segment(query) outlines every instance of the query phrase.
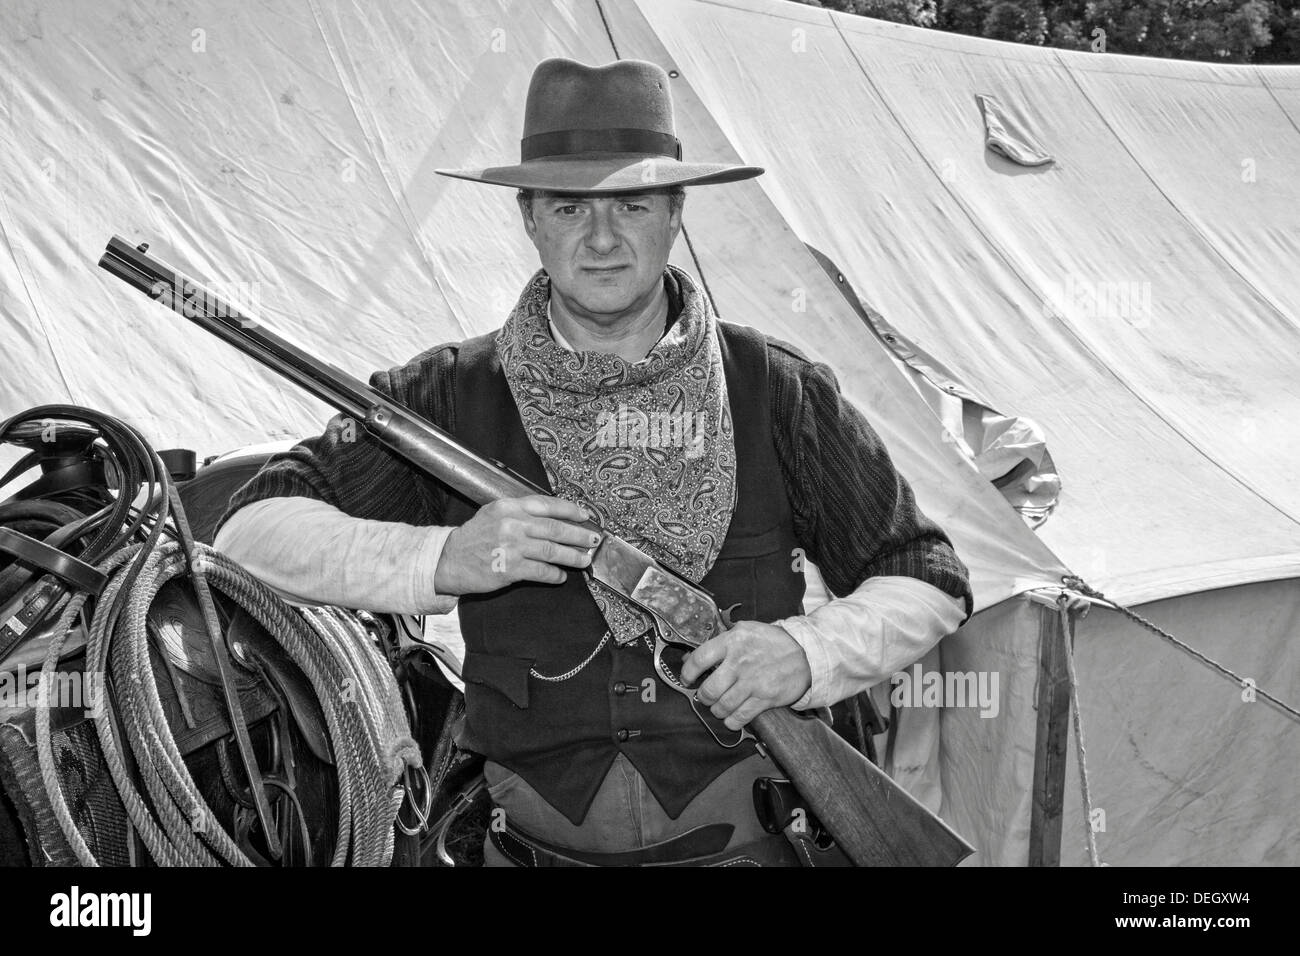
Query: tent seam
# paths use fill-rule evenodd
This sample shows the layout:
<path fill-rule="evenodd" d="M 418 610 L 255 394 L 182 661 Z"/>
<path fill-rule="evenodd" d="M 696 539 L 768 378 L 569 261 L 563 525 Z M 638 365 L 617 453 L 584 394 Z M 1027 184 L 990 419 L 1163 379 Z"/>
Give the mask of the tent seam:
<path fill-rule="evenodd" d="M 1276 92 L 1268 81 L 1266 75 L 1262 73 L 1258 75 L 1260 82 L 1264 89 L 1269 93 L 1270 97 L 1275 103 L 1282 114 L 1287 120 L 1293 129 L 1300 133 L 1300 127 L 1292 116 L 1287 108 L 1277 96 Z"/>
<path fill-rule="evenodd" d="M 459 327 L 462 337 L 469 338 L 469 332 L 465 322 L 453 305 L 437 272 L 434 261 L 429 256 L 410 217 L 410 211 L 401 194 L 394 186 L 387 163 L 363 120 L 358 102 L 361 98 L 359 92 L 354 93 L 345 75 L 341 61 L 325 29 L 317 0 L 308 0 L 308 4 L 349 105 L 370 155 L 380 173 L 380 177 L 407 231 L 427 269 L 431 280 L 447 307 L 448 313 Z"/>
<path fill-rule="evenodd" d="M 613 36 L 612 31 L 604 10 L 601 0 L 594 0 L 597 10 L 599 16 L 614 53 L 616 59 L 621 60 L 621 55 Z"/>
<path fill-rule="evenodd" d="M 12 260 L 33 314 L 40 326 L 55 367 L 71 404 L 78 404 L 70 383 L 66 374 L 63 361 L 55 344 L 55 338 L 51 332 L 50 327 L 38 306 L 14 245 L 5 226 L 5 221 L 10 218 L 7 202 L 0 191 L 0 201 L 5 207 L 5 216 L 0 218 L 0 235 L 3 239 Z"/>
<path fill-rule="evenodd" d="M 1275 303 L 1234 265 L 1196 223 L 1186 214 L 1178 203 L 1166 191 L 1118 133 L 1081 83 L 1073 70 L 1058 55 L 1057 60 L 1087 103 L 1133 162 L 1159 194 L 1181 219 L 1212 253 L 1268 305 L 1271 310 L 1291 326 L 1300 328 L 1300 323 Z"/>
<path fill-rule="evenodd" d="M 1048 556 L 1054 569 L 1070 570 L 1070 566 L 1061 558 L 1053 548 L 1026 526 L 1021 519 L 989 483 L 988 488 L 1005 505 L 1009 520 L 1009 527 L 1013 526 L 1027 535 L 1026 541 L 1033 543 L 1033 547 L 1041 548 Z M 821 275 L 843 299 L 843 293 L 830 279 L 816 256 L 811 253 L 811 248 L 790 225 L 763 188 L 760 181 L 759 187 L 777 219 L 802 247 L 802 254 L 813 268 L 815 275 Z M 1052 579 L 1042 565 L 1035 564 L 1033 576 L 1017 577 L 1011 585 L 1012 592 L 1002 600 L 1009 600 L 1021 593 L 1043 587 L 1059 587 L 1059 579 Z M 709 108 L 702 94 L 696 93 L 701 107 L 733 154 L 739 154 L 724 127 Z M 929 420 L 937 426 L 941 426 L 941 420 L 917 390 L 915 384 L 900 370 L 904 380 Z M 634 0 L 633 5 L 652 36 L 663 48 L 665 55 L 673 59 L 667 44 L 650 25 L 640 7 L 640 0 Z M 861 322 L 868 334 L 875 337 L 879 344 L 880 332 L 869 322 Z M 883 353 L 894 361 L 900 361 L 895 353 L 887 347 L 882 347 Z M 845 304 L 857 319 L 862 320 L 851 303 L 846 300 Z M 977 613 L 995 605 L 981 606 L 977 600 Z M 695 259 L 702 283 L 704 279 L 703 271 Z M 693 257 L 695 253 L 687 236 L 687 241 Z M 856 399 L 851 399 L 855 405 L 861 407 L 861 403 Z M 602 0 L 594 0 L 599 8 Z M 713 304 L 711 294 L 709 294 L 710 304 Z M 968 465 L 969 460 L 962 456 Z"/>
<path fill-rule="evenodd" d="M 680 225 L 683 237 L 699 278 L 704 289 L 704 294 L 715 316 L 722 318 L 713 296 L 701 263 L 695 249 L 684 221 Z M 616 58 L 621 60 L 621 56 L 610 25 L 606 17 L 601 0 L 594 0 L 599 15 Z"/>
<path fill-rule="evenodd" d="M 1300 327 L 1300 323 L 1275 303 L 1234 265 L 1210 238 L 1183 210 L 1166 191 L 1118 133 L 1074 73 L 1055 50 L 1057 60 L 1087 103 L 1137 168 L 1167 204 L 1212 253 L 1280 318 L 1292 328 Z M 1112 369 L 1112 374 L 1134 395 L 1208 461 L 1223 473 L 1295 524 L 1300 525 L 1300 516 L 1292 514 L 1242 476 L 1211 455 L 1152 403 L 1142 396 L 1125 379 Z M 1061 324 L 1083 345 L 1082 340 L 1062 317 Z"/>
<path fill-rule="evenodd" d="M 986 230 L 964 201 L 939 175 L 909 129 L 872 78 L 840 28 L 837 14 L 827 10 L 828 17 L 863 77 L 926 167 L 939 182 L 940 186 L 960 209 L 972 226 L 1015 277 L 1041 304 L 1046 304 L 1046 298 L 1015 264 L 1002 247 Z M 1197 453 L 1243 488 L 1295 525 L 1300 526 L 1300 517 L 1293 515 L 1212 456 L 1172 421 L 1150 400 L 1139 392 L 1127 379 L 1100 357 L 1089 343 L 1061 316 L 1056 316 L 1060 326 L 1121 386 Z M 1107 128 L 1115 135 L 1108 123 Z"/>
<path fill-rule="evenodd" d="M 883 20 L 860 14 L 844 14 L 856 28 L 855 33 L 886 39 L 891 43 L 920 47 L 929 50 L 951 50 L 947 39 L 952 39 L 1008 48 L 1005 53 L 984 52 L 972 46 L 960 50 L 960 55 L 1005 62 L 1038 65 L 1025 57 L 1041 55 L 1048 50 L 1103 58 L 1112 63 L 1127 61 L 1133 69 L 1107 70 L 1108 75 L 1136 76 L 1155 79 L 1175 79 L 1168 74 L 1141 70 L 1142 62 L 1154 60 L 1162 64 L 1201 66 L 1205 61 L 1162 57 L 1157 59 L 1134 54 L 1093 54 L 1086 51 L 1046 47 L 954 33 Z M 1195 77 L 1178 77 L 1176 82 L 1220 86 L 1251 86 L 1248 81 L 1239 84 L 1224 80 Z M 1225 64 L 1250 69 L 1300 73 L 1295 64 Z M 776 10 L 764 11 L 764 16 L 796 23 L 814 22 L 813 17 L 786 14 Z M 696 3 L 742 13 L 747 12 L 745 7 L 722 0 L 691 0 Z M 817 11 L 817 7 L 807 7 L 808 11 Z"/>

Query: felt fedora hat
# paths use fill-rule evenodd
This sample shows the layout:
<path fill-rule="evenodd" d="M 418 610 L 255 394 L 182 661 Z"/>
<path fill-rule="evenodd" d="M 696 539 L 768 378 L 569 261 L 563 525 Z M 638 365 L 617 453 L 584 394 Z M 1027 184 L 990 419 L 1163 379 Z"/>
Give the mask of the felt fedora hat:
<path fill-rule="evenodd" d="M 541 62 L 534 72 L 527 96 L 519 164 L 470 169 L 437 169 L 441 175 L 490 184 L 565 193 L 608 193 L 691 184 L 699 185 L 732 182 L 762 175 L 763 168 L 732 164 L 686 162 L 675 129 L 668 74 L 655 63 L 626 59 L 595 68 L 568 59 L 554 58 Z"/>

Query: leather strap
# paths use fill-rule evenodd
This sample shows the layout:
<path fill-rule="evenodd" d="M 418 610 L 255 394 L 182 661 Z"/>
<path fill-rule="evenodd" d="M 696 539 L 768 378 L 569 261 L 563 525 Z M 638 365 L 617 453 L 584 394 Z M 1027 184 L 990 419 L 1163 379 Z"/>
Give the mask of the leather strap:
<path fill-rule="evenodd" d="M 52 574 L 78 590 L 98 596 L 107 582 L 107 575 L 90 565 L 50 545 L 9 528 L 0 527 L 0 553 L 9 554 L 23 562 L 34 566 Z"/>

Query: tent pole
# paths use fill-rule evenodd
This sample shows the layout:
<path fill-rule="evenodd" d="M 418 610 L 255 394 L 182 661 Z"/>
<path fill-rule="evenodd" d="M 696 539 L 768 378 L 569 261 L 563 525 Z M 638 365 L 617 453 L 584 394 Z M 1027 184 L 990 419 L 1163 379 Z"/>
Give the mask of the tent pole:
<path fill-rule="evenodd" d="M 1060 616 L 1053 605 L 1046 606 L 1032 595 L 1031 602 L 1039 606 L 1040 616 L 1039 639 L 1039 670 L 1036 702 L 1037 722 L 1028 864 L 1032 867 L 1052 867 L 1060 865 L 1065 783 L 1071 695 Z"/>

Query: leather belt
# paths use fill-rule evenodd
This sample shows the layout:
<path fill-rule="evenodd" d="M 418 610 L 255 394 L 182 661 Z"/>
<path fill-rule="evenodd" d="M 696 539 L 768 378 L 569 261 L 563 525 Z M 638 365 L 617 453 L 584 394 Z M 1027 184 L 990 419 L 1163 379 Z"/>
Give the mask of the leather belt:
<path fill-rule="evenodd" d="M 508 860 L 520 867 L 672 866 L 799 866 L 800 862 L 790 843 L 783 835 L 767 836 L 751 843 L 729 849 L 725 849 L 735 828 L 729 824 L 716 824 L 697 827 L 675 838 L 634 850 L 609 853 L 582 851 L 554 846 L 509 824 L 489 826 L 489 838 L 493 846 Z"/>

